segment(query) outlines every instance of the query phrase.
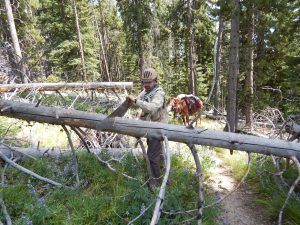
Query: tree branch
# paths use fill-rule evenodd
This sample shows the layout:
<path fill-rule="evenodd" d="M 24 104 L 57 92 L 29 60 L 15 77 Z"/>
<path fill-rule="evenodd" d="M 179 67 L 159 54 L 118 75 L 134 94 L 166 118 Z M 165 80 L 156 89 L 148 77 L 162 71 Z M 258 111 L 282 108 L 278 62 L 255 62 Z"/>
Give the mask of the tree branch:
<path fill-rule="evenodd" d="M 67 136 L 70 147 L 72 151 L 73 156 L 75 163 L 75 172 L 76 182 L 75 186 L 78 187 L 80 186 L 80 182 L 78 172 L 78 160 L 76 155 L 74 146 L 69 132 L 65 125 L 62 125 L 63 128 Z"/>
<path fill-rule="evenodd" d="M 35 178 L 51 184 L 58 187 L 63 187 L 63 185 L 50 179 L 43 177 L 23 167 L 19 165 L 13 161 L 9 159 L 0 151 L 0 157 L 6 162 L 17 169 L 31 176 L 35 177 Z"/>
<path fill-rule="evenodd" d="M 162 183 L 160 189 L 153 214 L 150 225 L 154 225 L 158 224 L 158 223 L 163 205 L 164 198 L 165 194 L 165 190 L 167 182 L 169 177 L 171 164 L 170 154 L 169 149 L 169 145 L 168 140 L 166 136 L 163 136 L 164 140 L 164 143 L 166 151 L 166 164 L 167 162 L 166 170 Z"/>
<path fill-rule="evenodd" d="M 9 214 L 3 200 L 3 195 L 1 190 L 0 197 L 0 204 L 2 208 L 2 212 L 6 220 L 6 224 L 8 225 L 12 225 L 12 222 Z"/>
<path fill-rule="evenodd" d="M 139 138 L 136 143 L 140 145 L 141 147 L 143 156 L 146 162 L 147 170 L 150 180 L 150 185 L 152 181 L 153 183 L 153 176 L 150 165 L 150 162 L 147 154 L 146 151 L 145 147 L 141 139 Z"/>
<path fill-rule="evenodd" d="M 296 157 L 291 157 L 291 158 L 294 162 L 296 167 L 297 167 L 298 172 L 298 176 L 295 180 L 292 186 L 291 186 L 289 190 L 285 201 L 281 208 L 280 212 L 279 213 L 278 221 L 278 225 L 281 225 L 282 223 L 282 219 L 283 211 L 285 208 L 288 202 L 288 201 L 292 194 L 295 188 L 299 182 L 300 180 L 300 163 Z"/>
<path fill-rule="evenodd" d="M 197 207 L 197 217 L 198 225 L 201 225 L 202 223 L 203 212 L 204 202 L 204 192 L 203 177 L 203 173 L 201 167 L 201 165 L 197 151 L 194 144 L 190 144 L 189 147 L 192 153 L 196 165 L 196 169 L 198 180 L 198 187 L 199 189 Z"/>

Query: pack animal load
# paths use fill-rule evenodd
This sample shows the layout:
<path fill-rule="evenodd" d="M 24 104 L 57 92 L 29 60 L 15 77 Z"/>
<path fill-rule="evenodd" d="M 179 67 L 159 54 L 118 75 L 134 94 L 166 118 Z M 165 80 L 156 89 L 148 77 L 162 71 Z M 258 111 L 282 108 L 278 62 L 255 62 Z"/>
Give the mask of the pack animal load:
<path fill-rule="evenodd" d="M 178 114 L 180 115 L 183 121 L 183 125 L 188 126 L 189 124 L 189 117 L 196 114 L 196 113 L 201 111 L 203 108 L 203 102 L 197 97 L 198 96 L 181 94 L 176 97 L 172 97 L 169 102 L 169 108 L 168 106 L 169 111 L 173 111 L 174 113 L 174 117 Z M 201 116 L 200 118 L 200 124 L 201 122 Z"/>

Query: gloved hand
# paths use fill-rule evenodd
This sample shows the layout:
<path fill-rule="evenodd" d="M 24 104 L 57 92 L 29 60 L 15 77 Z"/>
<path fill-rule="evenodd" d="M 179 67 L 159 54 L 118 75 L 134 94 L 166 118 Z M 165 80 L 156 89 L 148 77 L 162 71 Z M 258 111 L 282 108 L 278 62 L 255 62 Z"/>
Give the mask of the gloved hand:
<path fill-rule="evenodd" d="M 131 103 L 136 103 L 136 98 L 134 96 L 130 95 L 129 94 L 126 98 L 126 100 L 130 102 Z"/>

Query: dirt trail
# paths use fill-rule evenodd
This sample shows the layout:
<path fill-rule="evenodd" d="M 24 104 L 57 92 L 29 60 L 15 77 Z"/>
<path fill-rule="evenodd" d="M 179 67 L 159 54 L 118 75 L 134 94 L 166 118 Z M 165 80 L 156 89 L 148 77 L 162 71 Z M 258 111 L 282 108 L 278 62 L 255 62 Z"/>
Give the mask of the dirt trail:
<path fill-rule="evenodd" d="M 218 224 L 221 225 L 270 225 L 275 224 L 269 220 L 263 213 L 262 207 L 254 203 L 255 195 L 254 193 L 248 190 L 246 185 L 241 185 L 238 190 L 235 191 L 222 202 L 223 206 L 221 211 L 222 212 L 218 219 Z M 223 163 L 221 159 L 216 156 L 212 156 L 212 160 L 214 161 L 214 167 L 212 175 L 209 182 L 216 195 L 216 199 L 217 199 L 225 195 L 235 187 L 237 183 L 233 178 L 229 168 Z"/>

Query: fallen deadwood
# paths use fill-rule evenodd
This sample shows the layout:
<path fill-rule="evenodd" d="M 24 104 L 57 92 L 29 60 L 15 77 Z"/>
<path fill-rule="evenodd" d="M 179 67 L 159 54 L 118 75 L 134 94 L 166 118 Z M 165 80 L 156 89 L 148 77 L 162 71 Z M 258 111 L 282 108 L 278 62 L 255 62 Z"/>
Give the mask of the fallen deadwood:
<path fill-rule="evenodd" d="M 207 118 L 215 120 L 224 120 L 226 117 L 226 115 L 214 115 L 210 113 L 204 113 L 204 114 L 206 117 Z"/>
<path fill-rule="evenodd" d="M 289 141 L 293 141 L 297 139 L 300 140 L 300 125 L 295 122 L 296 121 L 290 120 L 286 122 L 285 128 L 286 132 L 287 132 L 292 135 L 289 139 Z"/>
<path fill-rule="evenodd" d="M 7 210 L 6 205 L 5 205 L 3 200 L 2 193 L 0 195 L 0 203 L 2 210 L 2 212 L 5 218 L 6 222 L 7 225 L 12 225 L 12 222 L 9 214 Z M 2 224 L 1 220 L 0 223 L 1 224 Z"/>
<path fill-rule="evenodd" d="M 132 88 L 133 86 L 133 82 L 90 82 L 86 83 L 38 83 L 16 84 L 4 84 L 0 85 L 0 92 L 12 92 L 16 90 L 24 91 L 26 90 L 47 91 L 69 90 L 89 90 L 110 89 L 125 89 Z"/>
<path fill-rule="evenodd" d="M 63 187 L 63 184 L 57 182 L 42 176 L 31 171 L 23 167 L 16 163 L 12 160 L 7 157 L 0 151 L 0 158 L 6 162 L 7 163 L 19 170 L 35 178 L 51 184 L 58 187 Z"/>
<path fill-rule="evenodd" d="M 106 115 L 84 112 L 76 110 L 68 110 L 42 106 L 36 107 L 32 104 L 4 100 L 0 100 L 0 115 L 24 120 L 61 125 L 66 125 L 78 127 L 83 127 L 119 133 L 137 137 L 157 138 L 162 140 L 164 135 L 171 141 L 219 147 L 257 153 L 287 157 L 295 156 L 300 159 L 300 144 L 288 142 L 283 140 L 273 139 L 269 139 L 247 135 L 218 131 L 213 131 L 205 129 L 189 129 L 183 126 L 173 125 L 155 122 L 143 121 L 117 117 L 105 120 Z"/>
<path fill-rule="evenodd" d="M 71 149 L 45 149 L 27 148 L 15 147 L 3 146 L 4 145 L 0 146 L 0 151 L 7 157 L 11 157 L 11 152 L 13 152 L 14 157 L 17 157 L 21 159 L 21 160 L 27 158 L 41 157 L 50 156 L 48 157 L 67 156 L 72 154 L 72 153 Z M 142 154 L 140 148 L 108 148 L 96 149 L 92 148 L 93 149 L 90 149 L 91 153 L 98 154 L 102 151 L 106 151 L 112 156 L 117 158 L 121 157 L 124 153 L 129 152 L 135 155 L 139 155 Z M 77 149 L 77 151 L 86 151 L 86 149 Z"/>
<path fill-rule="evenodd" d="M 154 225 L 158 224 L 158 223 L 162 210 L 165 197 L 165 193 L 168 179 L 169 179 L 170 172 L 171 166 L 171 162 L 169 146 L 168 139 L 164 136 L 163 135 L 164 141 L 165 150 L 166 158 L 166 169 L 160 189 L 157 199 L 155 207 L 153 213 L 150 225 Z"/>

